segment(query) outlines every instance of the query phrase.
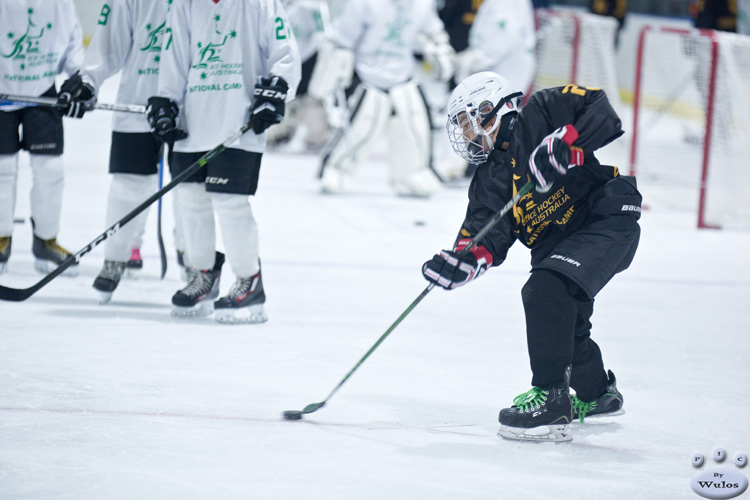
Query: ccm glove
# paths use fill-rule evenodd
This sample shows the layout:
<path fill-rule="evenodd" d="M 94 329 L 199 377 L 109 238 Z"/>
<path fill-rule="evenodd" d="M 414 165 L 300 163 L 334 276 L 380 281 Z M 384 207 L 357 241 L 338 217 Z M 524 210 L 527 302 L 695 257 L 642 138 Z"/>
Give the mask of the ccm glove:
<path fill-rule="evenodd" d="M 253 129 L 256 134 L 261 134 L 272 125 L 280 123 L 284 116 L 285 112 L 285 101 L 287 96 L 288 86 L 287 82 L 282 78 L 277 76 L 267 77 L 260 77 L 259 75 L 254 92 L 254 99 L 250 109 L 250 120 L 253 121 Z"/>
<path fill-rule="evenodd" d="M 568 169 L 583 163 L 583 153 L 579 148 L 571 149 L 571 145 L 578 139 L 578 133 L 573 125 L 568 125 L 559 128 L 544 138 L 532 153 L 529 159 L 530 170 L 535 179 L 537 191 L 543 193 L 549 191 L 555 181 L 565 175 Z"/>
<path fill-rule="evenodd" d="M 79 73 L 77 72 L 62 84 L 58 98 L 58 108 L 60 113 L 65 116 L 76 118 L 80 118 L 84 115 L 86 111 L 92 109 L 95 102 L 94 88 L 89 84 L 83 81 Z"/>
<path fill-rule="evenodd" d="M 176 120 L 179 114 L 179 109 L 176 103 L 168 98 L 160 97 L 150 97 L 147 102 L 146 115 L 151 128 L 151 132 L 159 139 L 164 142 L 170 144 L 188 137 L 188 133 L 176 127 Z"/>
<path fill-rule="evenodd" d="M 470 242 L 467 238 L 459 241 L 454 250 L 443 250 L 423 265 L 422 272 L 425 278 L 430 282 L 449 290 L 457 288 L 480 276 L 492 265 L 492 256 L 485 246 L 479 246 L 467 252 L 462 252 Z"/>

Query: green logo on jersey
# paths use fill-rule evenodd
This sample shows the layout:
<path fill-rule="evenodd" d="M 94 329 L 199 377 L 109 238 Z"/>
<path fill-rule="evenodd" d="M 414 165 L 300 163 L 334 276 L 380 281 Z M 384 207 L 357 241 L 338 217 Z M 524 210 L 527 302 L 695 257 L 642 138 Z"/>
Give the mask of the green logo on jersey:
<path fill-rule="evenodd" d="M 52 29 L 53 25 L 49 22 L 41 27 L 33 22 L 34 9 L 30 7 L 27 11 L 28 19 L 25 31 L 20 37 L 12 30 L 5 35 L 10 42 L 10 49 L 9 53 L 1 52 L 0 57 L 20 62 L 20 70 L 24 71 L 37 67 L 47 66 L 48 70 L 41 73 L 21 75 L 6 74 L 3 79 L 13 81 L 34 81 L 55 76 L 57 63 L 59 57 L 57 52 L 41 53 L 41 43 L 46 33 Z"/>
<path fill-rule="evenodd" d="M 48 30 L 52 28 L 51 22 L 40 28 L 33 22 L 32 17 L 34 10 L 30 7 L 27 12 L 28 14 L 28 22 L 25 33 L 17 38 L 14 32 L 8 32 L 7 38 L 12 41 L 12 49 L 10 53 L 6 54 L 0 54 L 4 58 L 11 58 L 15 60 L 24 60 L 29 56 L 39 54 L 40 42 L 44 35 L 46 29 Z M 25 65 L 21 64 L 21 69 L 25 69 Z"/>
<path fill-rule="evenodd" d="M 396 6 L 397 11 L 393 22 L 387 24 L 387 28 L 388 32 L 385 37 L 381 40 L 382 44 L 376 54 L 390 57 L 403 57 L 404 50 L 408 45 L 403 38 L 403 34 L 404 30 L 411 22 L 404 12 L 404 6 L 400 4 Z"/>
<path fill-rule="evenodd" d="M 215 30 L 215 34 L 222 38 L 221 42 L 215 43 L 213 40 L 206 43 L 199 41 L 197 43 L 198 52 L 200 59 L 198 63 L 192 66 L 194 69 L 207 68 L 209 64 L 223 62 L 220 56 L 221 49 L 229 39 L 233 39 L 237 37 L 237 32 L 233 29 L 229 35 L 224 35 L 219 31 L 218 26 L 220 19 L 220 15 L 214 16 Z"/>

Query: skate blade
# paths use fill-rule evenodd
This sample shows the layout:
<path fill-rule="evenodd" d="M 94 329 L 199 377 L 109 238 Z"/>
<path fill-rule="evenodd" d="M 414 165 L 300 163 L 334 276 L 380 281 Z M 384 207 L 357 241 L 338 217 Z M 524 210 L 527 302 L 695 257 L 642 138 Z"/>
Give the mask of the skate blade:
<path fill-rule="evenodd" d="M 205 300 L 192 307 L 185 307 L 173 305 L 171 316 L 177 318 L 189 318 L 204 317 L 210 315 L 213 311 L 213 301 L 209 299 L 203 299 Z"/>
<path fill-rule="evenodd" d="M 264 309 L 262 305 L 257 305 L 235 309 L 215 309 L 215 320 L 220 323 L 225 324 L 257 324 L 266 322 L 268 319 Z"/>
<path fill-rule="evenodd" d="M 524 428 L 510 427 L 501 425 L 497 433 L 499 437 L 510 440 L 544 442 L 564 442 L 573 440 L 572 430 L 568 424 L 563 425 L 544 425 L 528 429 Z"/>
<path fill-rule="evenodd" d="M 40 259 L 36 259 L 34 265 L 35 270 L 40 273 L 44 274 L 48 274 L 54 270 L 59 266 L 52 261 Z M 78 268 L 76 263 L 67 268 L 61 275 L 69 277 L 74 277 L 78 276 Z"/>
<path fill-rule="evenodd" d="M 126 268 L 124 275 L 125 278 L 129 280 L 137 280 L 139 277 L 140 272 L 143 268 Z"/>
<path fill-rule="evenodd" d="M 113 293 L 114 292 L 108 292 L 96 290 L 99 295 L 99 303 L 100 305 L 104 305 L 108 304 L 111 300 Z"/>
<path fill-rule="evenodd" d="M 613 417 L 625 414 L 625 410 L 622 408 L 615 412 L 607 413 L 592 415 L 587 415 L 584 417 L 584 421 L 591 419 L 602 419 L 610 417 Z M 578 417 L 574 417 L 574 422 L 579 422 L 580 424 L 580 420 Z"/>

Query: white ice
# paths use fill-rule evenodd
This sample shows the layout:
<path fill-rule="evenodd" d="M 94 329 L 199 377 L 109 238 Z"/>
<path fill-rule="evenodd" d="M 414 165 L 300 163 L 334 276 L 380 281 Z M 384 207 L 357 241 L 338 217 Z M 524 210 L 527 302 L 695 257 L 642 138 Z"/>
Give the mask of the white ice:
<path fill-rule="evenodd" d="M 448 189 L 428 201 L 398 198 L 388 189 L 385 156 L 381 151 L 362 167 L 351 194 L 337 197 L 319 195 L 314 179 L 318 163 L 313 155 L 265 154 L 258 194 L 252 201 L 259 227 L 269 323 L 253 326 L 221 326 L 211 319 L 179 320 L 170 317 L 170 296 L 182 286 L 174 256 L 171 200 L 164 201 L 163 228 L 170 260 L 167 277 L 160 281 L 155 212 L 151 212 L 143 253 L 146 266 L 137 280 L 122 281 L 110 304 L 101 307 L 91 284 L 103 261 L 102 245 L 81 260 L 79 278 L 59 277 L 23 303 L 0 302 L 0 499 L 403 499 L 598 498 L 629 499 L 696 498 L 689 486 L 692 454 L 725 447 L 731 460 L 736 452 L 750 452 L 747 430 L 750 401 L 747 390 L 750 322 L 750 232 L 696 230 L 694 213 L 652 210 L 643 213 L 641 246 L 631 268 L 614 279 L 597 298 L 593 336 L 602 348 L 606 366 L 616 373 L 627 413 L 621 417 L 573 424 L 572 444 L 531 444 L 497 439 L 497 413 L 530 385 L 520 290 L 528 276 L 528 251 L 518 244 L 505 263 L 463 289 L 431 292 L 331 398 L 327 406 L 297 422 L 281 421 L 281 412 L 322 401 L 426 286 L 419 268 L 434 252 L 451 244 L 465 211 L 466 189 Z M 74 252 L 81 249 L 104 230 L 110 121 L 109 112 L 93 112 L 80 121 L 66 120 L 66 183 L 60 242 Z M 27 220 L 15 228 L 9 272 L 0 278 L 2 285 L 26 289 L 43 277 L 33 272 L 28 204 L 29 178 L 28 157 L 23 157 L 16 215 Z M 228 289 L 234 279 L 227 265 L 221 291 Z M 110 81 L 102 95 L 103 103 L 114 99 Z"/>

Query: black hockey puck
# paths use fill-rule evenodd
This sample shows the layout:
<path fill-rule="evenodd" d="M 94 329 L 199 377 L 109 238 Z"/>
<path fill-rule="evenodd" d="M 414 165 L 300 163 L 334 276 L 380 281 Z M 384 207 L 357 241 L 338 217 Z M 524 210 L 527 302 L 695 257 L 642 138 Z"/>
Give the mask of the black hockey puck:
<path fill-rule="evenodd" d="M 294 410 L 287 410 L 289 411 L 284 411 L 282 415 L 285 420 L 301 420 L 303 415 L 304 414 L 300 411 Z"/>
<path fill-rule="evenodd" d="M 414 225 L 417 226 L 425 226 L 425 222 L 421 220 L 416 220 L 415 222 L 414 220 Z"/>

